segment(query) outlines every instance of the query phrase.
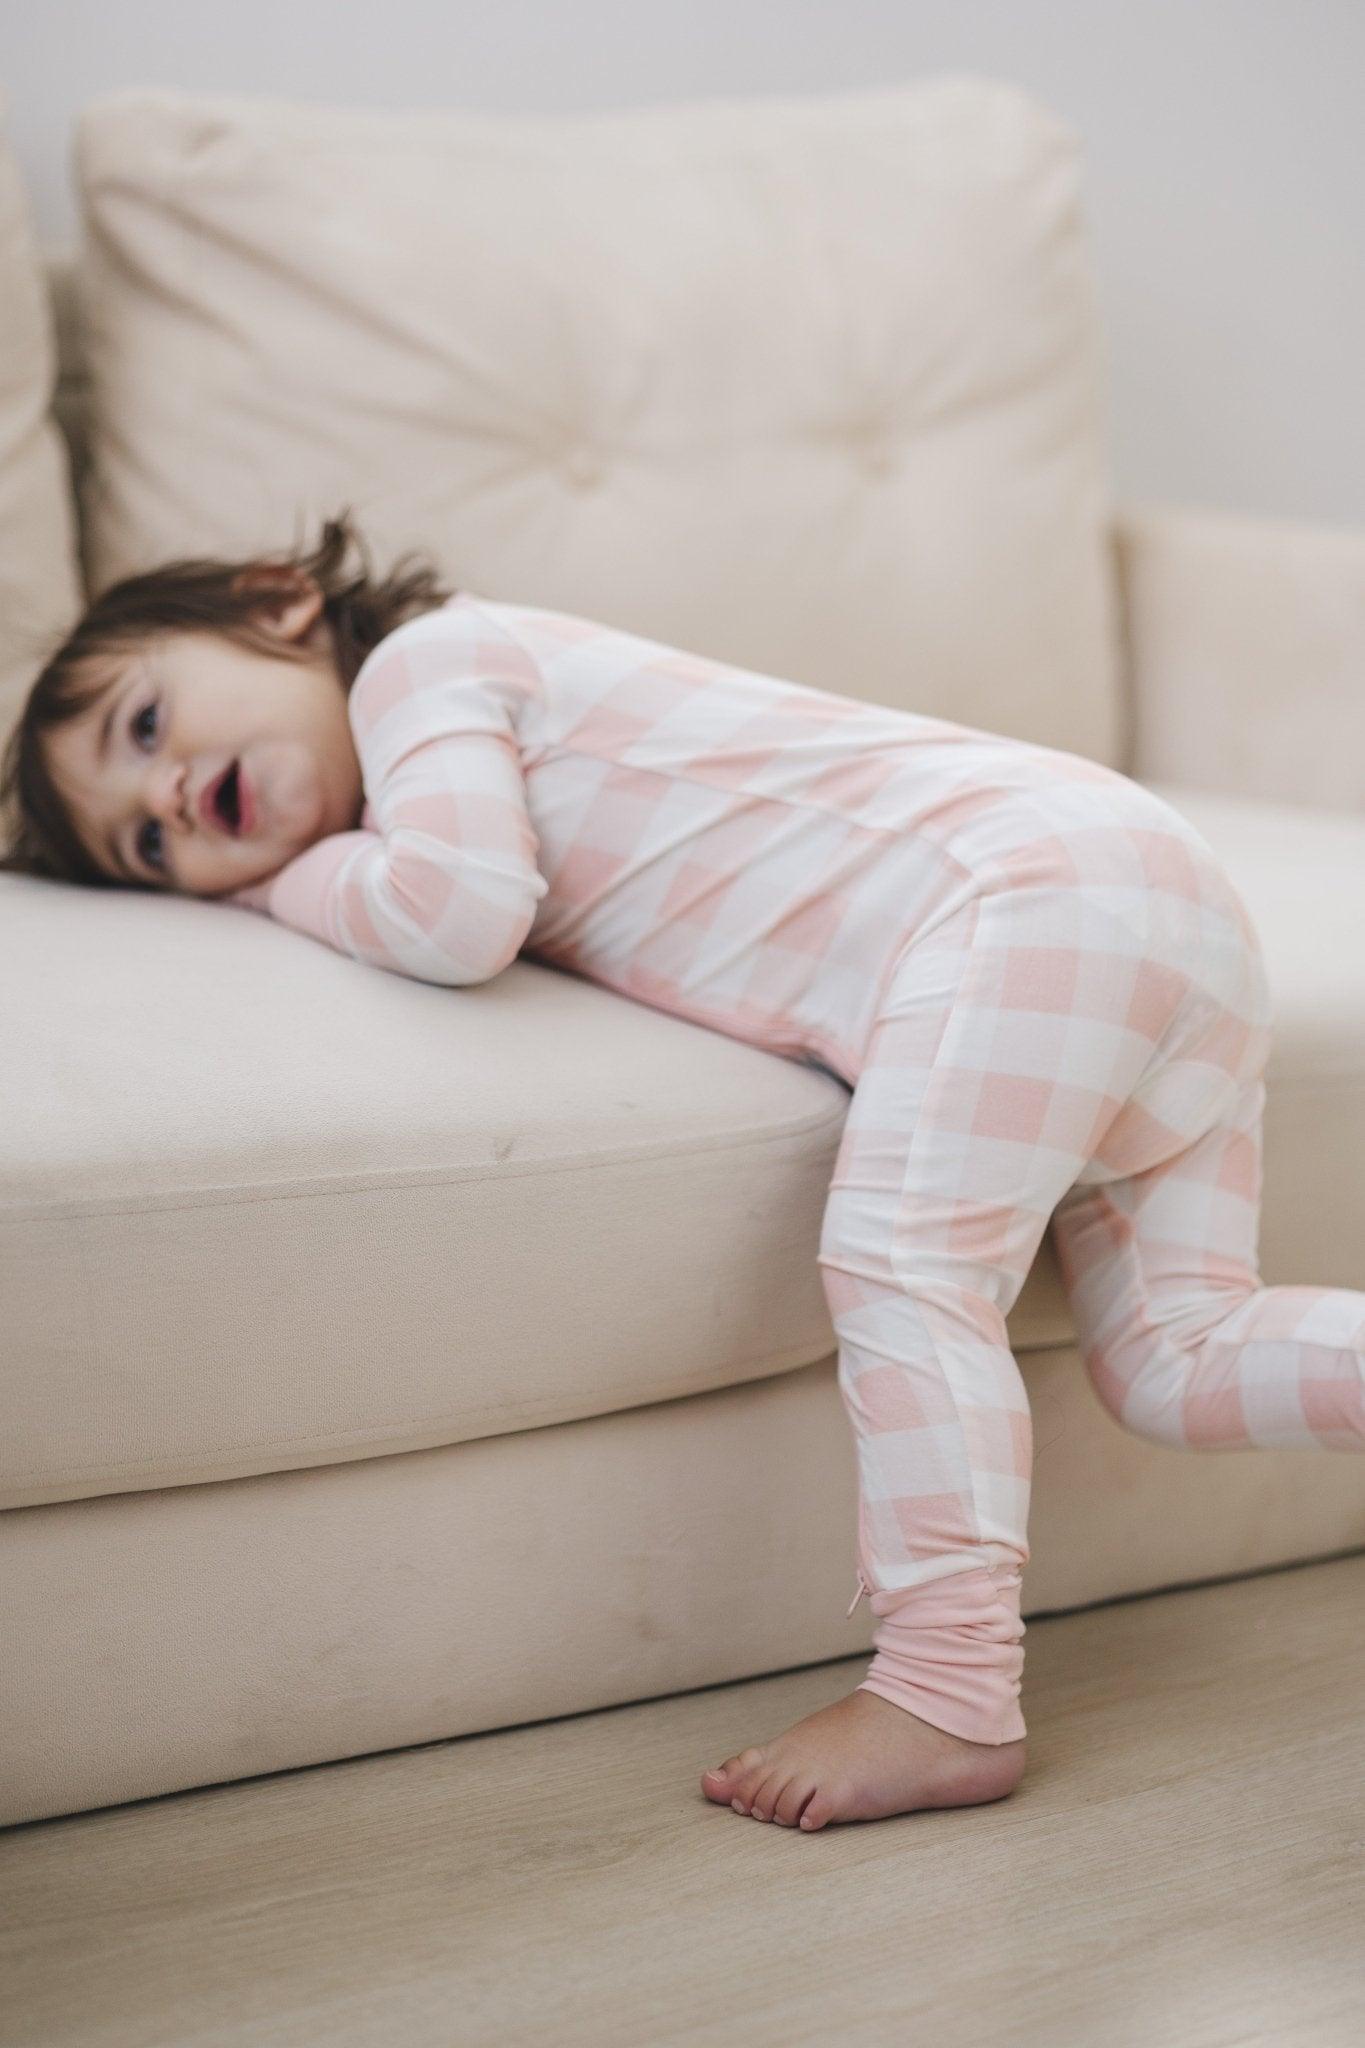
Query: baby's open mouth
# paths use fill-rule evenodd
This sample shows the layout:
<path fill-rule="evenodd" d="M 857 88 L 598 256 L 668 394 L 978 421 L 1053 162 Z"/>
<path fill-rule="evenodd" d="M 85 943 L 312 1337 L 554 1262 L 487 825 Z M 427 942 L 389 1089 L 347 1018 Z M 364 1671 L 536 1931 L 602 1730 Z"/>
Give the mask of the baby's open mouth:
<path fill-rule="evenodd" d="M 240 820 L 239 763 L 235 759 L 219 784 L 215 794 L 214 803 L 219 815 L 234 833 L 239 829 Z"/>

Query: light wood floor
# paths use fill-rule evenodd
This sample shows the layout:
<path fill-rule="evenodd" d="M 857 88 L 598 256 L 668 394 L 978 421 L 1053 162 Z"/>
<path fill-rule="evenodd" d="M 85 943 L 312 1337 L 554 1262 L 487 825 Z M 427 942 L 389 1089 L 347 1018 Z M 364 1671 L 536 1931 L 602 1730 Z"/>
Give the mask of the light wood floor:
<path fill-rule="evenodd" d="M 481 2043 L 650 2048 L 655 2044 L 933 2044 L 933 2048 L 1220 2048 L 1265 2043 L 1341 2048 L 1365 2042 L 1365 1554 L 1028 1622 L 1024 1704 L 1030 1730 L 1030 1771 L 1008 1801 L 803 1833 L 752 1821 L 704 1800 L 700 1769 L 849 1690 L 864 1659 L 0 1832 L 0 2041 L 24 2048 L 300 2048 L 481 2048 Z"/>

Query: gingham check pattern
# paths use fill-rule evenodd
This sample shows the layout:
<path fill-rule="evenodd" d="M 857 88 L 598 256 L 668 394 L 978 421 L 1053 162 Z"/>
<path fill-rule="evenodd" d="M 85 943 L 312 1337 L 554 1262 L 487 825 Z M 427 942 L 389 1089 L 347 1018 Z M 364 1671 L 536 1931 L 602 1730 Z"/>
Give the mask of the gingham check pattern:
<path fill-rule="evenodd" d="M 1022 1736 L 1020 1592 L 1033 1457 L 1029 1408 L 1004 1327 L 1050 1219 L 1086 1363 L 1099 1396 L 1124 1424 L 1171 1445 L 1365 1447 L 1365 1293 L 1315 1287 L 1261 1288 L 1256 1258 L 1263 1079 L 1272 1028 L 1264 962 L 1245 907 L 1202 837 L 1151 791 L 1083 757 L 805 687 L 549 609 L 460 596 L 381 641 L 361 670 L 348 701 L 368 801 L 360 829 L 318 842 L 246 901 L 370 964 L 452 986 L 486 981 L 523 950 L 699 1024 L 829 1069 L 853 1091 L 818 1248 L 859 1474 L 858 1571 L 880 1624 L 866 1687 L 963 1737 L 996 1743 Z"/>

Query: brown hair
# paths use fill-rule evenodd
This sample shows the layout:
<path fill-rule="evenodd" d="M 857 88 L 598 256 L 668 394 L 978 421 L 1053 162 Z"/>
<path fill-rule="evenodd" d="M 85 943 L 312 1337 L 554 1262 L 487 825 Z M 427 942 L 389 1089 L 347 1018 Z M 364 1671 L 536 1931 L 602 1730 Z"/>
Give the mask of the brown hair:
<path fill-rule="evenodd" d="M 410 617 L 440 605 L 456 593 L 444 587 L 435 564 L 414 550 L 402 555 L 382 580 L 374 577 L 366 545 L 347 507 L 325 522 L 314 550 L 235 560 L 185 557 L 112 584 L 94 600 L 68 636 L 43 663 L 0 762 L 0 808 L 15 821 L 12 844 L 0 852 L 0 869 L 100 887 L 154 888 L 150 883 L 120 881 L 97 866 L 76 833 L 73 820 L 48 771 L 43 736 L 89 709 L 108 685 L 107 665 L 140 648 L 161 631 L 217 632 L 252 651 L 303 661 L 317 658 L 309 649 L 266 634 L 252 616 L 263 602 L 261 591 L 242 580 L 263 569 L 303 570 L 320 586 L 341 686 L 347 693 L 366 656 L 383 637 Z M 348 572 L 345 561 L 353 545 L 361 559 L 359 571 Z"/>

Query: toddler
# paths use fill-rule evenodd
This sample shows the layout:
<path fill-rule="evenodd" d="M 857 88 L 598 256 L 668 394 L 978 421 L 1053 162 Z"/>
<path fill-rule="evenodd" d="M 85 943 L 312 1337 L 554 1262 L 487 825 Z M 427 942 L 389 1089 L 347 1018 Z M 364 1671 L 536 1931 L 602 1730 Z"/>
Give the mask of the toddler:
<path fill-rule="evenodd" d="M 106 589 L 36 679 L 0 777 L 19 830 L 4 866 L 79 882 L 185 892 L 247 906 L 375 967 L 455 988 L 488 981 L 522 952 L 774 1053 L 825 1067 L 852 1091 L 817 1248 L 858 1470 L 857 1590 L 879 1622 L 868 1676 L 846 1697 L 704 1772 L 701 1791 L 739 1813 L 800 1828 L 1003 1798 L 1025 1769 L 1020 1599 L 1031 1476 L 1030 1411 L 1005 1326 L 1050 1220 L 1084 1361 L 1100 1399 L 1122 1424 L 1169 1447 L 1365 1447 L 1365 1291 L 1258 1284 L 1262 1103 L 1272 1018 L 1262 956 L 1245 907 L 1202 836 L 1140 784 L 1086 758 L 755 673 L 560 611 L 444 590 L 432 569 L 345 572 L 355 530 L 343 512 L 311 554 L 234 562 L 183 560 Z"/>

